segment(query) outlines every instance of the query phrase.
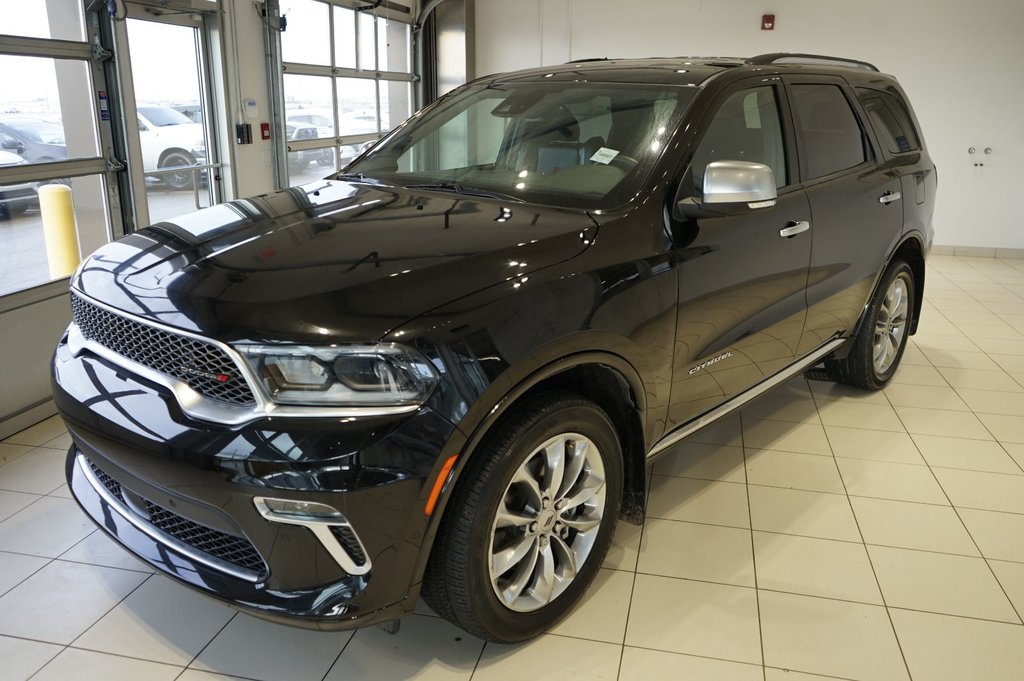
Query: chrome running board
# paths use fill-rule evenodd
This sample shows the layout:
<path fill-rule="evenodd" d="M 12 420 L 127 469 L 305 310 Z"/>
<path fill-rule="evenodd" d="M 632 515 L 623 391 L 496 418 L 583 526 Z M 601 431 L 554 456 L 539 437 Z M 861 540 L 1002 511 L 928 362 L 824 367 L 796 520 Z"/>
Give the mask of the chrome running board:
<path fill-rule="evenodd" d="M 763 394 L 788 379 L 816 363 L 846 342 L 846 339 L 839 338 L 826 343 L 794 363 L 709 411 L 685 423 L 661 438 L 646 455 L 648 459 L 658 454 L 692 434 L 716 421 Z"/>

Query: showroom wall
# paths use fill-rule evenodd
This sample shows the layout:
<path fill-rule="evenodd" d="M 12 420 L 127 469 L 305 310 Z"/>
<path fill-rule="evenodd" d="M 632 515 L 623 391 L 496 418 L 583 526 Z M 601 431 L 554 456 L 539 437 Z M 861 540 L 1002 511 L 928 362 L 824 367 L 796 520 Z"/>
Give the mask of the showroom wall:
<path fill-rule="evenodd" d="M 773 5 L 762 0 L 633 0 L 627 3 L 615 0 L 476 0 L 476 75 L 563 62 L 579 58 L 699 55 L 745 56 L 781 51 L 829 54 L 864 59 L 897 76 L 906 89 L 918 114 L 929 149 L 939 168 L 939 193 L 935 218 L 936 244 L 966 247 L 1024 249 L 1024 228 L 1019 217 L 1020 168 L 1024 168 L 1024 96 L 1019 67 L 1024 60 L 1024 3 L 1019 0 L 984 0 L 972 3 L 950 0 L 856 0 L 787 0 Z M 760 17 L 768 12 L 776 15 L 776 30 L 760 31 Z"/>

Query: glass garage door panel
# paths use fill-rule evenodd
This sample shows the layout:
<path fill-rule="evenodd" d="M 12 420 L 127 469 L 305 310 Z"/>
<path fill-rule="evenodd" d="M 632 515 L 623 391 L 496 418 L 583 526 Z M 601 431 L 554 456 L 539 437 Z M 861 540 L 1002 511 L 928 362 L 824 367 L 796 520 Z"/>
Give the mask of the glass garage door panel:
<path fill-rule="evenodd" d="M 0 296 L 50 281 L 37 189 L 43 184 L 59 183 L 71 186 L 77 221 L 80 251 L 84 256 L 109 239 L 109 223 L 103 179 L 98 176 L 61 178 L 59 166 L 51 170 L 39 167 L 45 178 L 28 181 L 11 181 L 4 178 L 5 172 L 73 159 L 86 159 L 101 156 L 97 124 L 93 110 L 93 86 L 89 66 L 82 60 L 0 55 Z M 15 21 L 14 29 L 25 26 Z"/>
<path fill-rule="evenodd" d="M 212 205 L 211 170 L 194 168 L 212 163 L 207 153 L 211 147 L 205 121 L 209 118 L 203 110 L 204 101 L 199 30 L 193 27 L 133 19 L 127 19 L 132 74 L 138 118 L 137 123 L 150 223 L 153 223 Z"/>
<path fill-rule="evenodd" d="M 86 41 L 83 15 L 83 4 L 81 0 L 0 0 L 0 33 L 15 36 L 76 41 Z"/>

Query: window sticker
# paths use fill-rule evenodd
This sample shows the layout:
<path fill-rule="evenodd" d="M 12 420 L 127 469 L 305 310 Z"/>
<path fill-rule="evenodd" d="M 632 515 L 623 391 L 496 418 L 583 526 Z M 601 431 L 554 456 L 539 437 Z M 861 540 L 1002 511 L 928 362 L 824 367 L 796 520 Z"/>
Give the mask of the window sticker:
<path fill-rule="evenodd" d="M 590 161 L 606 165 L 612 161 L 619 153 L 619 151 L 605 147 L 601 147 L 591 156 Z"/>

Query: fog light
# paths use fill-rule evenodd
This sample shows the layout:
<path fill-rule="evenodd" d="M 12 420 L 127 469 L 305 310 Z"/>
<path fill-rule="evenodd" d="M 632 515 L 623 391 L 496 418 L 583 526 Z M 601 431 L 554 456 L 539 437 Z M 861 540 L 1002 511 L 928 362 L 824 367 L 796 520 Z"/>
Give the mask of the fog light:
<path fill-rule="evenodd" d="M 261 516 L 271 522 L 302 526 L 311 531 L 334 559 L 348 574 L 363 575 L 370 571 L 371 563 L 369 556 L 358 535 L 341 512 L 329 505 L 317 502 L 263 497 L 254 497 L 253 502 Z"/>
<path fill-rule="evenodd" d="M 328 505 L 316 502 L 256 497 L 254 503 L 263 516 L 273 520 L 272 516 L 287 516 L 297 519 L 321 519 L 325 520 L 336 519 L 344 520 L 344 516 L 336 509 Z"/>

